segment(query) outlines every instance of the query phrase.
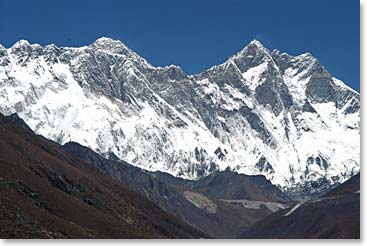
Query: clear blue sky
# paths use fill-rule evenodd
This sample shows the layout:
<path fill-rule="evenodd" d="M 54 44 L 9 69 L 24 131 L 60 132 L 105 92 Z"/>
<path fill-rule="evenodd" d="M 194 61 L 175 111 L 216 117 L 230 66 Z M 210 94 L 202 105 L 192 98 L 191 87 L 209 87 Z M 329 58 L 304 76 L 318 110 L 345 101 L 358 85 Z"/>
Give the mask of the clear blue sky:
<path fill-rule="evenodd" d="M 8 47 L 21 38 L 44 45 L 52 42 L 59 46 L 79 46 L 88 44 L 101 36 L 108 36 L 122 41 L 153 64 L 162 66 L 176 63 L 188 74 L 199 72 L 224 61 L 253 39 L 258 39 L 271 50 L 275 48 L 294 55 L 308 51 L 318 58 L 331 73 L 359 91 L 359 0 L 224 0 L 220 1 L 212 0 L 134 0 L 129 1 L 95 0 L 83 1 L 79 0 L 47 1 L 27 0 L 0 0 L 0 43 Z"/>

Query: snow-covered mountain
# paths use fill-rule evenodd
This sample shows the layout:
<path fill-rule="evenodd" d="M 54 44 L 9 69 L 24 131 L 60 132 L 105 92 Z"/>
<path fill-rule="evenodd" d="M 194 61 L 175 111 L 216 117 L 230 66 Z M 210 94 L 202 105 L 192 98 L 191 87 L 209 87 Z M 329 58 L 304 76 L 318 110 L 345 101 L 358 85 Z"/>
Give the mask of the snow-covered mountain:
<path fill-rule="evenodd" d="M 87 146 L 109 158 L 118 158 L 148 170 L 160 170 L 183 178 L 196 179 L 207 175 L 216 170 L 230 169 L 238 172 L 252 175 L 263 174 L 275 184 L 286 189 L 302 189 L 312 186 L 326 186 L 346 180 L 359 171 L 360 161 L 360 99 L 359 94 L 334 77 L 310 53 L 294 56 L 275 50 L 271 52 L 256 40 L 221 65 L 215 66 L 200 74 L 188 76 L 178 66 L 154 67 L 121 42 L 107 38 L 101 38 L 90 45 L 78 48 L 66 48 L 49 45 L 44 47 L 22 40 L 7 49 L 0 45 L 0 112 L 4 114 L 18 113 L 35 132 L 62 144 L 71 140 Z"/>

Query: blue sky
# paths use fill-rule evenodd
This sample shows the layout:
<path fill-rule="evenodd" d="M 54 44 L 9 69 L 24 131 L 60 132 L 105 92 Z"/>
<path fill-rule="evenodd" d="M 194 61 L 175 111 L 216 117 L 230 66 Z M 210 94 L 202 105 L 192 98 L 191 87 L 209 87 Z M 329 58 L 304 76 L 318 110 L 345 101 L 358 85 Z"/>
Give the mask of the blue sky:
<path fill-rule="evenodd" d="M 251 0 L 161 0 L 147 1 L 140 0 L 128 1 L 98 0 L 80 1 L 75 0 L 53 1 L 35 0 L 29 1 L 0 0 L 0 43 L 8 47 L 21 38 L 44 45 L 52 42 L 59 46 L 79 46 L 87 44 L 102 36 L 108 36 L 122 41 L 154 65 L 178 64 L 188 74 L 197 73 L 222 62 L 242 48 L 253 39 L 258 39 L 270 50 L 275 48 L 293 55 L 310 51 L 335 76 L 359 91 L 359 1 L 355 0 L 276 0 L 265 0 L 259 1 Z"/>

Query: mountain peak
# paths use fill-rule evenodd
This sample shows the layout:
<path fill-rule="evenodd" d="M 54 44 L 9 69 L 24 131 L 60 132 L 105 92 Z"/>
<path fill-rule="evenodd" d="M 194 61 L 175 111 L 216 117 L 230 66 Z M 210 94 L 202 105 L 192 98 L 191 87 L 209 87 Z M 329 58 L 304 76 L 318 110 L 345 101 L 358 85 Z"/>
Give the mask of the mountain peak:
<path fill-rule="evenodd" d="M 129 50 L 129 49 L 124 43 L 119 40 L 117 40 L 110 38 L 106 37 L 103 37 L 99 38 L 95 41 L 92 44 L 92 45 L 103 48 L 123 48 Z"/>
<path fill-rule="evenodd" d="M 105 37 L 101 37 L 97 39 L 94 43 L 122 43 L 121 41 L 112 39 L 113 38 Z"/>
<path fill-rule="evenodd" d="M 145 60 L 132 50 L 129 47 L 119 40 L 116 40 L 111 38 L 105 37 L 101 37 L 88 46 L 94 49 L 97 49 L 116 54 L 122 54 L 132 58 L 136 60 L 142 61 L 143 63 L 148 64 Z"/>
<path fill-rule="evenodd" d="M 266 48 L 264 46 L 259 40 L 253 39 L 249 44 L 249 45 L 254 46 L 256 46 L 260 48 Z"/>
<path fill-rule="evenodd" d="M 304 53 L 300 55 L 297 56 L 298 58 L 312 60 L 318 60 L 309 52 L 305 52 L 307 53 Z"/>
<path fill-rule="evenodd" d="M 258 40 L 255 39 L 251 41 L 243 50 L 248 49 L 252 49 L 266 51 L 268 52 L 268 49 Z"/>
<path fill-rule="evenodd" d="M 31 45 L 30 44 L 27 40 L 22 39 L 13 44 L 14 45 L 10 48 L 19 48 L 27 46 Z"/>
<path fill-rule="evenodd" d="M 266 55 L 270 55 L 270 53 L 268 49 L 259 41 L 255 39 L 254 39 L 240 51 L 234 56 L 238 57 L 242 57 L 243 56 L 261 54 Z"/>

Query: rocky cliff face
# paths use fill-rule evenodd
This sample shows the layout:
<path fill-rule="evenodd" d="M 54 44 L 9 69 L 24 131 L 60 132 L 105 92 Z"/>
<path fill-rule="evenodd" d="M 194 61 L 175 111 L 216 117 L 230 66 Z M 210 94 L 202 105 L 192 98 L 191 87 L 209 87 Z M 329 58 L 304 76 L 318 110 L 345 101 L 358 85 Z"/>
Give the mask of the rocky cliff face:
<path fill-rule="evenodd" d="M 197 179 L 218 170 L 228 169 L 252 175 L 263 174 L 275 184 L 285 189 L 303 193 L 310 190 L 327 188 L 335 183 L 344 181 L 359 171 L 359 113 L 360 103 L 359 94 L 334 77 L 310 53 L 294 56 L 275 50 L 271 52 L 258 41 L 254 41 L 224 63 L 199 74 L 188 76 L 178 66 L 154 67 L 121 42 L 107 38 L 101 38 L 90 45 L 78 48 L 63 48 L 50 45 L 44 47 L 21 40 L 8 49 L 0 46 L 0 112 L 7 115 L 17 112 L 35 132 L 62 144 L 71 140 L 87 146 L 109 158 L 117 157 L 147 170 L 167 172 L 183 178 Z"/>

